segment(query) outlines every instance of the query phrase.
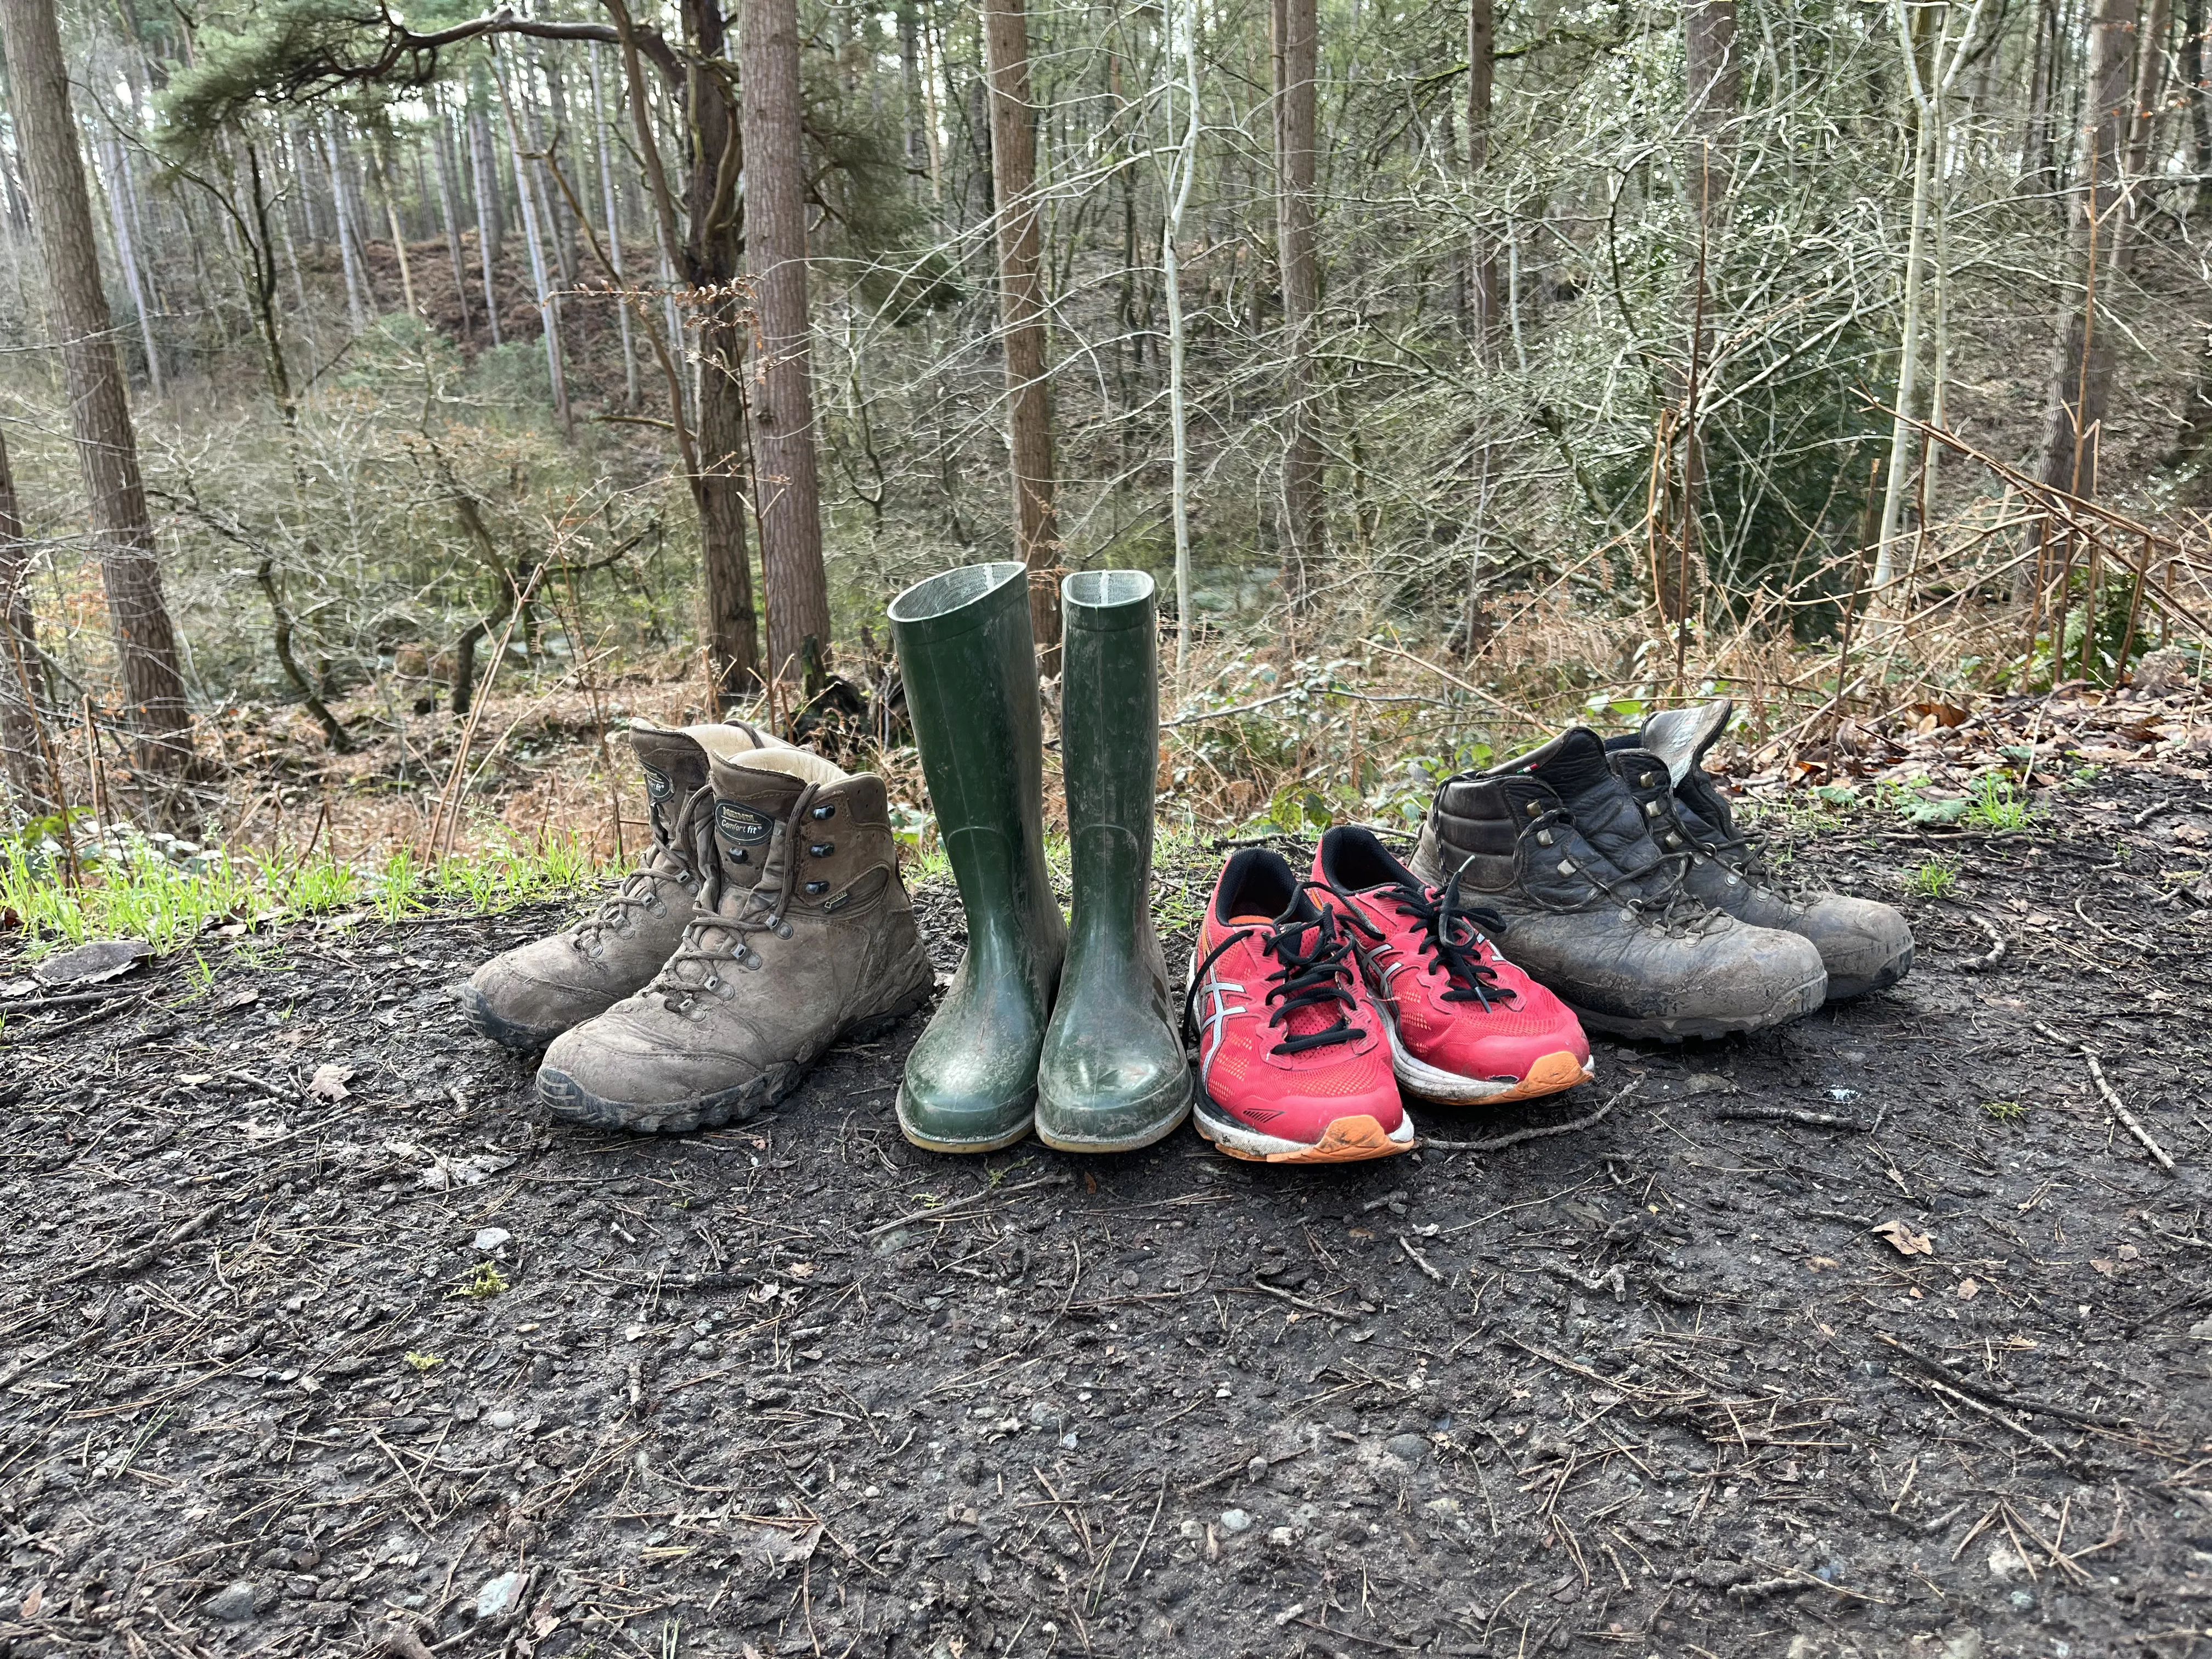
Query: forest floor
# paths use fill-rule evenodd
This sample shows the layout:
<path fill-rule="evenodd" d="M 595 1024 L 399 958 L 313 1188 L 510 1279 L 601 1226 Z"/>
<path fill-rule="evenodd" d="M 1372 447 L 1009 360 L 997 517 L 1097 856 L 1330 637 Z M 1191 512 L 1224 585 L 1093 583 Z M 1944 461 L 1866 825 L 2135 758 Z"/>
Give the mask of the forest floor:
<path fill-rule="evenodd" d="M 753 1124 L 681 1139 L 623 1139 L 548 1125 L 523 1068 L 462 1029 L 451 988 L 485 956 L 557 923 L 552 910 L 264 933 L 157 963 L 112 1000 L 9 1018 L 0 1073 L 0 1202 L 15 1220 L 0 1245 L 0 1655 L 1304 1655 L 2175 1656 L 2212 1642 L 2212 1114 L 2203 1088 L 2212 957 L 2209 773 L 2172 755 L 2082 772 L 2016 834 L 1793 819 L 1798 859 L 1845 889 L 1894 897 L 1932 857 L 1954 873 L 1943 897 L 1909 899 L 1920 964 L 1898 989 L 1748 1039 L 1669 1048 L 1601 1044 L 1594 1085 L 1507 1115 L 1423 1116 L 1428 1133 L 1467 1140 L 1614 1109 L 1590 1127 L 1500 1148 L 1305 1172 L 1232 1164 L 1184 1131 L 1144 1155 L 1086 1161 L 1028 1146 L 983 1161 L 923 1154 L 898 1136 L 891 1097 L 915 1030 L 829 1056 L 801 1091 Z M 1160 871 L 1162 913 L 1182 934 L 1212 875 L 1204 854 Z M 944 963 L 961 945 L 954 896 L 921 894 Z M 2174 1168 L 2117 1122 L 2076 1043 Z"/>

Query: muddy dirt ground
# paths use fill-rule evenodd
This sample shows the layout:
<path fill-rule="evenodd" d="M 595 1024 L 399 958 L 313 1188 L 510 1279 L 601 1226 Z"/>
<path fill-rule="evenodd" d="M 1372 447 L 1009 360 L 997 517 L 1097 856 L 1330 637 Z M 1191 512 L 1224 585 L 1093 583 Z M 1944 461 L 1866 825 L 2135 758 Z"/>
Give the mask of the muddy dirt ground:
<path fill-rule="evenodd" d="M 0 1064 L 7 1236 L 0 1243 L 0 1654 L 891 1655 L 1244 1655 L 2186 1656 L 2212 1643 L 2212 1113 L 2203 1090 L 2212 890 L 2200 886 L 2212 813 L 2207 771 L 2168 760 L 2106 767 L 2010 837 L 1854 816 L 1848 836 L 1795 830 L 1801 858 L 1843 887 L 1890 897 L 1932 853 L 1957 868 L 1948 898 L 1909 900 L 1921 963 L 1900 989 L 1744 1042 L 1601 1049 L 1596 1083 L 1505 1115 L 1430 1114 L 1425 1130 L 1467 1141 L 1614 1109 L 1577 1133 L 1314 1173 L 1234 1165 L 1184 1132 L 1145 1156 L 1085 1162 L 1030 1146 L 978 1162 L 916 1152 L 893 1126 L 894 1081 L 914 1031 L 829 1059 L 802 1091 L 750 1126 L 683 1139 L 621 1139 L 548 1126 L 522 1068 L 462 1030 L 449 988 L 483 956 L 554 924 L 551 913 L 285 933 L 206 946 L 133 984 L 145 1000 L 9 1017 Z M 1202 857 L 1162 872 L 1163 914 L 1187 921 L 1212 874 Z M 958 954 L 957 907 L 946 890 L 924 895 L 946 965 Z M 2077 1043 L 2174 1169 L 2113 1119 Z"/>

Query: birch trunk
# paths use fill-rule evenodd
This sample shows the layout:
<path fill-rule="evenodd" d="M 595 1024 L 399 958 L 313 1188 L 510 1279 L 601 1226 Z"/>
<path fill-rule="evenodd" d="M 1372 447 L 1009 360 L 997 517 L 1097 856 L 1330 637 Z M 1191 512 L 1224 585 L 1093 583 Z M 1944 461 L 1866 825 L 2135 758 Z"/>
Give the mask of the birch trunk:
<path fill-rule="evenodd" d="M 597 165 L 603 200 L 608 258 L 618 274 L 626 270 L 622 246 L 618 195 L 611 161 L 611 119 L 607 115 L 598 41 L 589 46 L 589 74 Z M 618 299 L 617 313 L 625 374 L 624 409 L 636 410 L 640 400 L 639 366 L 632 333 L 631 296 L 626 292 Z M 627 288 L 627 283 L 617 274 L 617 284 Z"/>
<path fill-rule="evenodd" d="M 39 703 L 42 672 L 37 654 L 34 617 L 29 594 L 33 550 L 23 528 L 3 434 L 0 435 L 0 758 L 18 805 L 27 817 L 54 812 L 60 808 L 40 742 Z"/>
<path fill-rule="evenodd" d="M 573 415 L 567 398 L 556 301 L 547 272 L 532 181 L 501 59 L 495 48 L 493 63 L 515 172 L 524 237 L 540 313 L 544 341 L 556 410 L 564 436 L 573 436 Z"/>
<path fill-rule="evenodd" d="M 479 100 L 472 91 L 466 126 L 478 239 L 482 282 L 490 340 L 495 348 L 502 343 L 495 268 L 501 240 L 500 221 L 501 205 L 487 118 Z"/>
<path fill-rule="evenodd" d="M 1285 589 L 1295 611 L 1308 607 L 1320 580 L 1323 550 L 1322 458 L 1316 430 L 1313 338 L 1319 295 L 1315 210 L 1317 40 L 1316 0 L 1272 0 L 1272 42 L 1278 251 L 1283 301 L 1286 361 L 1282 461 L 1282 544 Z"/>
<path fill-rule="evenodd" d="M 336 235 L 347 293 L 349 321 L 356 334 L 367 327 L 368 306 L 374 301 L 368 290 L 366 272 L 356 236 L 357 224 L 349 211 L 343 159 L 334 117 L 326 116 L 325 130 L 325 146 L 331 190 Z"/>
<path fill-rule="evenodd" d="M 106 192 L 115 249 L 137 319 L 148 370 L 149 389 L 155 398 L 162 396 L 163 386 L 160 356 L 152 325 L 127 203 L 128 182 L 121 143 L 111 135 L 101 137 L 98 146 L 106 179 Z"/>
<path fill-rule="evenodd" d="M 433 117 L 434 167 L 441 222 L 447 240 L 452 276 L 455 286 L 464 337 L 471 331 L 471 323 L 465 264 L 456 211 L 452 125 L 441 98 L 434 95 L 430 104 Z"/>

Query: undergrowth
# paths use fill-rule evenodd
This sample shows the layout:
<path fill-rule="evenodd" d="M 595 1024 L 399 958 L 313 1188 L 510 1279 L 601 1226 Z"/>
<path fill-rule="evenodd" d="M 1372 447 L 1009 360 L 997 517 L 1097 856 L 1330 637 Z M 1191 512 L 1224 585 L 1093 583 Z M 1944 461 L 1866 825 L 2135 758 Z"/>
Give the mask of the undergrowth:
<path fill-rule="evenodd" d="M 0 844 L 0 927 L 15 930 L 30 956 L 98 938 L 142 938 L 161 952 L 179 948 L 208 932 L 228 927 L 241 931 L 287 921 L 354 913 L 387 922 L 452 908 L 481 915 L 580 891 L 608 872 L 581 837 L 549 836 L 535 846 L 515 840 L 430 862 L 404 848 L 371 862 L 344 860 L 326 851 L 300 858 L 200 847 L 115 827 L 76 834 L 74 881 L 69 853 L 51 832 L 21 835 Z"/>

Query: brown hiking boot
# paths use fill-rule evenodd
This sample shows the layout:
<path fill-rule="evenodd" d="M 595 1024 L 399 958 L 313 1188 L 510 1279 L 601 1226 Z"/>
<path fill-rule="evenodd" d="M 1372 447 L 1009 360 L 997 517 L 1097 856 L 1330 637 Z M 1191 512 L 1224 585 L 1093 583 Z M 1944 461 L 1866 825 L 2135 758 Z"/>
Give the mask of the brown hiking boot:
<path fill-rule="evenodd" d="M 650 985 L 554 1042 L 538 1076 L 538 1091 L 556 1117 L 605 1128 L 679 1132 L 745 1118 L 791 1091 L 822 1051 L 842 1038 L 872 1036 L 924 1004 L 934 981 L 897 868 L 884 783 L 876 775 L 848 775 L 813 754 L 785 749 L 716 760 L 712 769 L 714 844 L 701 848 L 709 892 L 678 946 Z M 754 844 L 733 839 L 732 827 L 749 833 L 762 770 L 800 786 L 761 860 Z M 744 882 L 754 866 L 761 869 L 757 885 Z"/>
<path fill-rule="evenodd" d="M 553 936 L 509 950 L 478 968 L 460 994 L 465 1016 L 480 1034 L 520 1054 L 535 1054 L 563 1031 L 603 1012 L 648 981 L 676 948 L 694 911 L 702 884 L 686 815 L 712 810 L 708 776 L 713 757 L 785 746 L 748 725 L 701 725 L 672 730 L 639 721 L 629 735 L 646 777 L 653 840 L 638 865 L 591 915 Z M 757 877 L 773 811 L 796 796 L 798 783 L 771 774 L 757 806 L 758 834 L 750 872 Z"/>

